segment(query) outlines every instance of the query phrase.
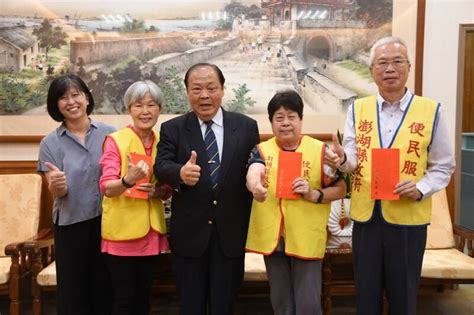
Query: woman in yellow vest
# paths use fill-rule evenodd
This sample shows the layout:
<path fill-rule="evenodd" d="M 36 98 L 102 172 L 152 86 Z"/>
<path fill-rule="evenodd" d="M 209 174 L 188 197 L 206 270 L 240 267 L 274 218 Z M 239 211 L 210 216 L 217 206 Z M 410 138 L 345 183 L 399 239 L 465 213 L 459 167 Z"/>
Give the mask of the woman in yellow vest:
<path fill-rule="evenodd" d="M 303 101 L 297 92 L 289 90 L 276 93 L 269 103 L 268 112 L 274 137 L 256 146 L 250 156 L 247 177 L 247 187 L 254 195 L 246 247 L 247 251 L 263 254 L 270 286 L 272 307 L 275 314 L 321 314 L 321 261 L 325 252 L 327 234 L 326 230 L 330 209 L 330 201 L 344 198 L 346 186 L 339 174 L 323 163 L 326 147 L 324 143 L 310 137 L 301 135 L 303 111 Z M 297 172 L 301 171 L 301 175 L 289 183 L 289 193 L 296 194 L 290 199 L 281 197 L 282 185 L 277 185 L 277 178 L 281 178 L 283 171 L 294 167 L 294 163 L 298 163 Z M 296 154 L 286 154 L 292 151 Z"/>
<path fill-rule="evenodd" d="M 155 160 L 157 151 L 158 135 L 153 129 L 161 112 L 163 101 L 163 94 L 157 85 L 150 81 L 138 81 L 129 87 L 124 96 L 124 102 L 134 123 L 106 137 L 101 164 L 103 173 L 99 184 L 104 193 L 102 224 L 102 252 L 106 253 L 106 261 L 111 276 L 113 288 L 113 314 L 146 315 L 150 310 L 149 301 L 152 282 L 152 271 L 158 253 L 169 250 L 162 200 L 169 197 L 171 190 L 166 186 L 159 186 L 153 175 L 151 162 Z"/>

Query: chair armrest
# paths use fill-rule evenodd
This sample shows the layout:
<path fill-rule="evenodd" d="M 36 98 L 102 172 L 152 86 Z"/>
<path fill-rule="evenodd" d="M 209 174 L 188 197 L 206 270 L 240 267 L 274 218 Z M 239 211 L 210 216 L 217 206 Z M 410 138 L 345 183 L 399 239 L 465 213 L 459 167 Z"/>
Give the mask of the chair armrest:
<path fill-rule="evenodd" d="M 43 229 L 39 231 L 37 235 L 36 235 L 30 239 L 24 242 L 24 246 L 26 251 L 32 253 L 38 253 L 41 249 L 53 246 L 54 244 L 53 234 L 51 230 L 52 229 Z"/>
<path fill-rule="evenodd" d="M 53 245 L 52 234 L 51 229 L 42 229 L 36 235 L 25 240 L 21 242 L 16 242 L 6 245 L 4 252 L 8 256 L 20 255 L 23 249 L 28 250 L 39 248 L 38 249 Z"/>
<path fill-rule="evenodd" d="M 5 255 L 10 256 L 18 256 L 23 248 L 24 242 L 17 242 L 9 244 L 5 247 L 4 253 L 5 251 Z"/>
<path fill-rule="evenodd" d="M 38 232 L 38 234 L 29 240 L 24 243 L 24 248 L 26 253 L 30 258 L 31 264 L 32 264 L 31 268 L 33 272 L 34 278 L 40 272 L 43 267 L 47 265 L 55 259 L 54 254 L 54 243 L 53 234 L 51 229 L 43 229 Z"/>
<path fill-rule="evenodd" d="M 463 253 L 466 243 L 467 241 L 468 254 L 469 256 L 474 258 L 473 247 L 474 236 L 474 232 L 464 228 L 458 225 L 453 225 L 453 231 L 455 236 L 458 236 L 459 240 L 456 245 L 456 248 Z"/>

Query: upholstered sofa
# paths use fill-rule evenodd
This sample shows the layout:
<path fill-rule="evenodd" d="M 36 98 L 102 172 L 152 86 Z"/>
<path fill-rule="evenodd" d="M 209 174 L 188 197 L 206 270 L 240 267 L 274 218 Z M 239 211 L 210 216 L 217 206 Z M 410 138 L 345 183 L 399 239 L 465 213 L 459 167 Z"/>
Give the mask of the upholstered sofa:
<path fill-rule="evenodd" d="M 445 189 L 433 195 L 431 223 L 428 228 L 428 234 L 422 269 L 422 283 L 429 284 L 453 284 L 474 283 L 474 260 L 472 250 L 472 243 L 474 239 L 474 232 L 452 224 Z M 466 243 L 470 252 L 465 254 L 464 250 Z"/>
<path fill-rule="evenodd" d="M 433 209 L 432 222 L 428 229 L 428 236 L 422 272 L 422 284 L 474 283 L 474 258 L 460 251 L 468 241 L 469 242 L 472 256 L 472 241 L 474 237 L 474 233 L 452 225 L 445 191 L 443 190 L 433 195 Z M 42 240 L 24 245 L 36 254 L 33 266 L 32 288 L 33 292 L 33 314 L 37 315 L 41 314 L 41 295 L 43 290 L 56 289 L 56 276 L 54 260 L 54 245 L 51 238 L 48 237 Z M 263 292 L 268 293 L 268 285 L 263 256 L 259 254 L 247 253 L 245 259 L 245 266 L 244 287 L 246 292 L 261 294 Z M 458 236 L 458 242 L 454 239 Z M 345 294 L 349 293 L 347 289 Z"/>

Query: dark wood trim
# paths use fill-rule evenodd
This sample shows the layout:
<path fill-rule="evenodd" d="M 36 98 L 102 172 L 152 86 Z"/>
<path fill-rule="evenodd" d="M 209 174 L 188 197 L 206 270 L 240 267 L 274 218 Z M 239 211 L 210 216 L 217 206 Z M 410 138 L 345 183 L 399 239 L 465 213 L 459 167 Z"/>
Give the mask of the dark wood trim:
<path fill-rule="evenodd" d="M 313 133 L 309 134 L 305 134 L 321 141 L 332 141 L 332 134 L 330 133 Z M 273 134 L 260 134 L 260 140 L 263 141 L 270 139 L 272 136 L 273 138 Z"/>
<path fill-rule="evenodd" d="M 26 135 L 28 136 L 22 135 L 0 135 L 0 143 L 38 143 L 42 140 L 44 136 L 40 135 Z"/>
<path fill-rule="evenodd" d="M 13 160 L 9 161 L 0 161 L 0 174 L 19 174 L 32 173 L 36 173 L 37 161 L 20 161 Z"/>
<path fill-rule="evenodd" d="M 422 95 L 423 89 L 423 73 L 424 51 L 424 46 L 425 24 L 426 0 L 417 0 L 417 12 L 416 43 L 415 66 L 415 88 L 414 92 L 418 95 Z"/>
<path fill-rule="evenodd" d="M 36 135 L 30 135 L 26 136 L 20 135 L 0 135 L 0 143 L 40 143 L 44 136 Z M 310 134 L 306 134 L 312 137 L 318 139 L 322 141 L 332 141 L 332 134 L 328 133 L 312 133 Z M 272 134 L 261 134 L 260 137 L 262 141 L 266 140 L 272 137 Z"/>
<path fill-rule="evenodd" d="M 474 103 L 469 101 L 469 96 L 474 99 L 474 73 L 469 73 L 468 68 L 473 65 L 472 57 L 468 58 L 473 54 L 472 50 L 469 55 L 468 33 L 474 32 L 474 23 L 461 23 L 459 27 L 458 60 L 457 77 L 456 121 L 455 126 L 455 153 L 457 166 L 453 177 L 455 178 L 452 193 L 454 200 L 453 206 L 455 210 L 454 222 L 458 224 L 460 223 L 461 194 L 461 169 L 462 133 L 472 131 L 466 128 L 469 125 L 474 126 L 468 118 L 466 121 L 466 116 L 470 114 L 472 118 L 474 116 Z M 473 110 L 471 113 L 466 110 L 466 106 L 470 106 Z M 452 197 L 448 193 L 448 198 Z M 471 84 L 468 84 L 469 80 Z"/>

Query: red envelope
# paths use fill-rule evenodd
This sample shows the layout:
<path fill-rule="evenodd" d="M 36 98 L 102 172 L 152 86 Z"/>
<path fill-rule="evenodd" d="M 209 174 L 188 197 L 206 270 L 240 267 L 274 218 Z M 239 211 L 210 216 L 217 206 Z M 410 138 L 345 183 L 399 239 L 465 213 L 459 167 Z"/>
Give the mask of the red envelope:
<path fill-rule="evenodd" d="M 137 181 L 135 185 L 131 188 L 127 188 L 124 193 L 126 197 L 142 199 L 149 199 L 148 192 L 138 190 L 137 187 L 142 183 L 146 183 L 150 182 L 151 178 L 152 166 L 152 157 L 150 156 L 140 154 L 136 153 L 130 153 L 131 161 L 133 164 L 137 164 L 140 160 L 142 160 L 148 164 L 149 168 L 149 172 L 148 176 Z"/>
<path fill-rule="evenodd" d="M 399 195 L 392 192 L 399 181 L 400 173 L 400 153 L 399 149 L 372 149 L 372 163 L 371 168 L 372 172 L 371 183 L 371 198 L 375 200 L 399 200 Z"/>
<path fill-rule="evenodd" d="M 277 175 L 276 194 L 276 198 L 291 199 L 298 199 L 302 196 L 299 194 L 294 194 L 292 191 L 292 183 L 296 178 L 301 176 L 302 156 L 302 152 L 297 152 L 279 151 L 279 158 Z"/>

